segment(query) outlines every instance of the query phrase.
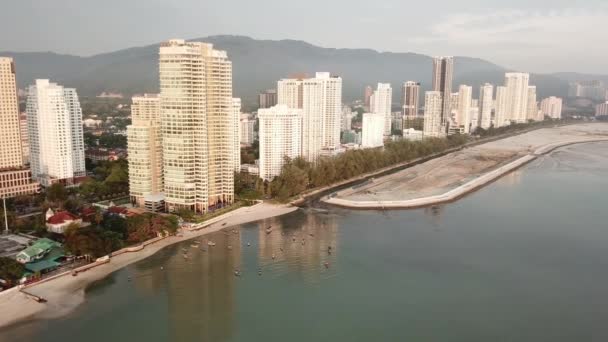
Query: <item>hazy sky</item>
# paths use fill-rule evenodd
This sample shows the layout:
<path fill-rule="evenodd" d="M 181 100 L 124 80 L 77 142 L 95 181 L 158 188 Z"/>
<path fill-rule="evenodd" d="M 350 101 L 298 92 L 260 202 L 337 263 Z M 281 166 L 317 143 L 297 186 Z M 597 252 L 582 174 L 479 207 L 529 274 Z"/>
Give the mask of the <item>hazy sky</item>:
<path fill-rule="evenodd" d="M 154 43 L 171 38 L 195 38 L 218 34 L 238 34 L 260 39 L 299 39 L 324 47 L 371 48 L 382 51 L 415 52 L 432 55 L 453 55 L 479 57 L 509 68 L 535 72 L 572 71 L 608 74 L 608 0 L 441 0 L 428 1 L 388 0 L 171 0 L 2 0 L 3 4 L 0 14 L 0 50 L 23 51 L 51 51 L 81 55 L 88 55 Z"/>

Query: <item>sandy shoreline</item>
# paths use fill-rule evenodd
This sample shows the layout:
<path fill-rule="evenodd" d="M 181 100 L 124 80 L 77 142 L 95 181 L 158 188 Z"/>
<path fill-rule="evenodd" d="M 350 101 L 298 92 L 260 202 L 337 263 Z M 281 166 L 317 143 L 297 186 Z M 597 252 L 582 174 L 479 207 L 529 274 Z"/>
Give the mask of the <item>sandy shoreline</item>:
<path fill-rule="evenodd" d="M 608 124 L 579 124 L 556 128 L 542 129 L 465 149 L 389 175 L 375 179 L 364 184 L 339 191 L 322 198 L 323 202 L 342 207 L 357 209 L 386 209 L 415 208 L 454 201 L 490 183 L 508 173 L 561 146 L 587 142 L 608 141 Z"/>
<path fill-rule="evenodd" d="M 182 237 L 173 236 L 147 246 L 142 251 L 131 253 L 126 253 L 113 257 L 110 262 L 78 274 L 76 277 L 67 275 L 45 282 L 28 287 L 24 291 L 46 299 L 47 303 L 39 303 L 29 298 L 16 288 L 0 293 L 0 329 L 28 320 L 56 318 L 68 313 L 85 301 L 85 291 L 87 286 L 128 265 L 149 257 L 165 247 L 190 239 L 219 231 L 237 225 L 253 222 L 267 218 L 279 216 L 295 211 L 297 207 L 285 205 L 275 205 L 263 203 L 250 207 L 243 207 L 214 219 L 212 223 L 202 229 L 184 232 Z"/>

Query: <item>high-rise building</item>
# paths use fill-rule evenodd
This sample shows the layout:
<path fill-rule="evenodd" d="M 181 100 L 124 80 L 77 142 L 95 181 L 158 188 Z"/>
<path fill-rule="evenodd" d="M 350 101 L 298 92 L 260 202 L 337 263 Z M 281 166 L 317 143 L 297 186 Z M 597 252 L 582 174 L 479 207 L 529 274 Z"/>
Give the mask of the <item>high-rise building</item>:
<path fill-rule="evenodd" d="M 364 104 L 365 108 L 369 110 L 370 109 L 370 105 L 371 97 L 373 94 L 373 88 L 370 86 L 366 86 L 364 93 Z"/>
<path fill-rule="evenodd" d="M 378 83 L 377 88 L 371 97 L 370 102 L 370 111 L 375 114 L 379 114 L 384 116 L 384 136 L 391 136 L 391 118 L 392 96 L 392 89 L 390 84 L 384 83 Z"/>
<path fill-rule="evenodd" d="M 453 57 L 434 57 L 433 62 L 433 69 L 432 90 L 441 92 L 442 98 L 442 104 L 441 125 L 444 127 L 449 124 L 448 119 L 451 113 L 450 106 L 449 96 L 452 92 L 453 72 Z"/>
<path fill-rule="evenodd" d="M 302 109 L 290 108 L 285 105 L 278 105 L 268 109 L 261 109 L 257 112 L 260 124 L 259 134 L 260 144 L 260 157 L 259 166 L 261 179 L 270 180 L 279 175 L 284 164 L 285 156 L 292 159 L 300 156 L 301 150 L 302 122 Z"/>
<path fill-rule="evenodd" d="M 341 123 L 341 132 L 346 131 L 350 131 L 352 127 L 352 118 L 357 115 L 355 114 L 357 113 L 353 112 L 349 106 L 343 106 L 342 110 Z"/>
<path fill-rule="evenodd" d="M 299 109 L 303 108 L 303 79 L 282 79 L 277 82 L 277 104 L 281 105 L 285 105 L 290 108 Z"/>
<path fill-rule="evenodd" d="M 240 135 L 240 144 L 244 146 L 250 146 L 254 143 L 255 137 L 255 126 L 256 120 L 249 114 L 241 114 L 240 119 L 240 127 L 239 131 Z"/>
<path fill-rule="evenodd" d="M 160 116 L 161 102 L 158 94 L 143 94 L 145 95 L 132 98 L 131 114 L 132 124 L 127 127 L 127 131 L 129 174 L 129 182 L 130 196 L 132 204 L 142 207 L 145 207 L 146 196 L 150 196 L 157 195 L 163 192 L 163 180 L 162 141 L 160 121 Z"/>
<path fill-rule="evenodd" d="M 326 72 L 317 72 L 315 78 L 301 79 L 283 79 L 278 82 L 278 97 L 279 105 L 285 105 L 289 108 L 301 108 L 303 116 L 302 137 L 302 156 L 310 161 L 314 161 L 323 154 L 330 154 L 340 147 L 340 135 L 342 100 L 342 81 L 341 77 L 335 77 Z"/>
<path fill-rule="evenodd" d="M 445 136 L 445 132 L 442 127 L 441 117 L 443 109 L 443 105 L 442 96 L 441 92 L 437 91 L 429 91 L 425 93 L 425 101 L 424 120 L 423 135 L 425 138 L 432 137 L 441 137 Z"/>
<path fill-rule="evenodd" d="M 29 144 L 29 138 L 27 122 L 27 115 L 24 113 L 22 113 L 19 120 L 20 124 L 21 143 L 23 154 L 23 160 L 24 164 L 29 164 L 30 153 Z"/>
<path fill-rule="evenodd" d="M 464 133 L 466 134 L 470 133 L 471 124 L 472 90 L 472 86 L 461 85 L 459 88 L 458 108 L 458 112 L 457 121 L 458 126 L 462 127 Z"/>
<path fill-rule="evenodd" d="M 402 101 L 403 115 L 412 118 L 418 116 L 419 105 L 420 87 L 420 83 L 409 81 L 403 84 L 402 91 Z"/>
<path fill-rule="evenodd" d="M 480 121 L 479 126 L 483 129 L 489 129 L 491 126 L 492 113 L 493 99 L 493 85 L 487 83 L 480 87 L 479 103 Z"/>
<path fill-rule="evenodd" d="M 539 112 L 537 100 L 536 86 L 529 86 L 528 88 L 527 103 L 527 108 L 526 121 L 532 120 L 535 121 L 537 120 L 539 115 L 538 114 Z"/>
<path fill-rule="evenodd" d="M 241 165 L 240 142 L 240 124 L 241 108 L 242 106 L 240 98 L 233 98 L 232 107 L 232 124 L 233 128 L 231 132 L 231 136 L 233 147 L 233 165 L 235 172 L 240 172 Z"/>
<path fill-rule="evenodd" d="M 553 119 L 561 119 L 562 111 L 562 99 L 557 97 L 552 96 L 541 101 L 540 109 L 544 116 L 548 116 Z"/>
<path fill-rule="evenodd" d="M 24 153 L 22 147 L 22 130 L 20 125 L 15 66 L 12 58 L 4 57 L 0 57 L 0 198 L 8 198 L 22 195 L 33 194 L 39 190 L 39 183 L 32 182 L 30 169 L 25 166 L 24 157 Z"/>
<path fill-rule="evenodd" d="M 165 199 L 168 211 L 186 209 L 201 213 L 234 202 L 234 153 L 239 152 L 234 150 L 233 133 L 234 135 L 232 84 L 232 65 L 225 51 L 215 50 L 211 44 L 176 39 L 162 43 L 160 49 L 160 64 L 161 131 L 163 142 L 163 172 Z"/>
<path fill-rule="evenodd" d="M 505 126 L 508 122 L 508 113 L 507 115 L 508 110 L 507 105 L 507 88 L 503 86 L 498 86 L 496 89 L 495 117 L 494 121 L 494 125 L 496 128 Z"/>
<path fill-rule="evenodd" d="M 506 101 L 506 120 L 518 123 L 525 123 L 526 121 L 528 108 L 529 74 L 525 73 L 505 73 Z"/>
<path fill-rule="evenodd" d="M 364 113 L 362 119 L 362 131 L 361 148 L 372 148 L 379 147 L 383 146 L 383 142 L 385 129 L 385 122 L 386 118 L 383 114 L 379 113 Z"/>
<path fill-rule="evenodd" d="M 259 108 L 269 108 L 275 106 L 277 103 L 277 91 L 274 89 L 269 89 L 264 92 L 260 93 L 258 96 L 258 100 Z"/>
<path fill-rule="evenodd" d="M 596 80 L 587 81 L 575 82 L 570 84 L 569 93 L 569 97 L 579 97 L 592 99 L 598 101 L 603 101 L 608 100 L 606 96 L 607 92 L 607 89 L 603 81 Z"/>
<path fill-rule="evenodd" d="M 82 124 L 82 113 L 75 89 L 65 88 L 46 79 L 39 79 L 29 88 L 26 109 L 27 115 L 32 175 L 33 179 L 40 182 L 44 186 L 49 186 L 55 183 L 59 183 L 69 186 L 76 184 L 78 179 L 86 175 L 84 150 L 84 142 Z"/>
<path fill-rule="evenodd" d="M 608 114 L 608 100 L 607 102 L 600 104 L 596 105 L 595 110 L 595 116 L 598 117 L 603 116 L 607 116 Z"/>

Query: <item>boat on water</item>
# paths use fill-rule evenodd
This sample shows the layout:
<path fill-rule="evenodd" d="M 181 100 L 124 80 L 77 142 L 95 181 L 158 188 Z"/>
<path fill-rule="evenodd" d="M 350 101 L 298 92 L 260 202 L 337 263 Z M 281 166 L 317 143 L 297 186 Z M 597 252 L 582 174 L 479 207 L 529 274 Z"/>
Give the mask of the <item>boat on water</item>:
<path fill-rule="evenodd" d="M 268 227 L 266 230 L 266 234 L 269 234 L 274 230 L 270 227 Z"/>
<path fill-rule="evenodd" d="M 211 241 L 210 240 L 207 244 L 210 246 L 214 246 L 217 244 L 215 242 Z"/>

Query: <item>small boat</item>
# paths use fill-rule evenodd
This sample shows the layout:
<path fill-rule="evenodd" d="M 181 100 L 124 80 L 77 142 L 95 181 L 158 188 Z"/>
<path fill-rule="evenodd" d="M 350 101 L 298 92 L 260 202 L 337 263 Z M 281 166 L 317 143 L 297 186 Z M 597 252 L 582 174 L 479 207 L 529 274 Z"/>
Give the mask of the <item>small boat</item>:
<path fill-rule="evenodd" d="M 188 255 L 187 254 L 183 254 L 183 258 L 186 259 L 188 259 Z"/>
<path fill-rule="evenodd" d="M 186 248 L 182 248 L 182 250 L 184 253 L 188 251 L 187 250 Z"/>
<path fill-rule="evenodd" d="M 227 224 L 227 222 L 225 222 L 221 225 L 224 226 L 228 225 Z"/>
<path fill-rule="evenodd" d="M 210 240 L 207 244 L 210 246 L 214 246 L 217 244 L 215 242 L 211 241 Z"/>
<path fill-rule="evenodd" d="M 272 227 L 271 229 L 270 227 L 266 229 L 266 234 L 270 234 L 272 231 Z"/>
<path fill-rule="evenodd" d="M 235 270 L 234 273 L 235 276 L 239 277 L 241 274 L 239 270 Z"/>
<path fill-rule="evenodd" d="M 277 257 L 273 254 L 272 257 L 273 260 Z"/>
<path fill-rule="evenodd" d="M 249 243 L 247 243 L 247 246 L 251 246 L 251 244 Z"/>
<path fill-rule="evenodd" d="M 233 234 L 237 234 L 238 233 L 236 229 L 233 229 L 232 233 L 233 231 Z"/>
<path fill-rule="evenodd" d="M 324 264 L 325 268 L 329 268 L 329 262 L 325 262 Z"/>
<path fill-rule="evenodd" d="M 199 246 L 199 244 L 191 244 L 191 247 L 194 248 L 198 248 Z"/>
<path fill-rule="evenodd" d="M 232 250 L 232 246 L 230 245 L 226 247 L 230 250 Z"/>

